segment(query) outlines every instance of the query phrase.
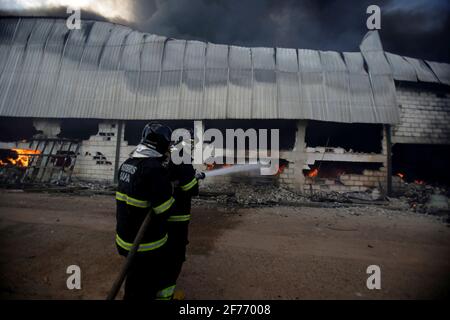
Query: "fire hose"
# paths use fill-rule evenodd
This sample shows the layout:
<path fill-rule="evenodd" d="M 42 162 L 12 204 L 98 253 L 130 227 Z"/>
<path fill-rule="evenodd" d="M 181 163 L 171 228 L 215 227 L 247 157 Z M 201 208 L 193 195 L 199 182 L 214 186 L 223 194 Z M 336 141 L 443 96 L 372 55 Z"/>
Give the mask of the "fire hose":
<path fill-rule="evenodd" d="M 148 227 L 151 221 L 151 210 L 146 216 L 135 238 L 132 246 L 127 256 L 126 260 L 113 284 L 113 285 L 106 299 L 107 300 L 114 300 L 116 297 L 126 277 L 130 267 L 138 250 L 139 246 Z M 205 173 L 201 172 L 197 172 L 195 176 L 198 180 L 204 179 L 206 177 Z"/>

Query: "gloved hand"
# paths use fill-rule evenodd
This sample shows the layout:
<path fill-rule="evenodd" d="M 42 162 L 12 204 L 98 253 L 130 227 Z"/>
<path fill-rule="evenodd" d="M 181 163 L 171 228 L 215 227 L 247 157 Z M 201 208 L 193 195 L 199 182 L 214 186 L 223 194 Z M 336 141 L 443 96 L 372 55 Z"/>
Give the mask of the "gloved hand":
<path fill-rule="evenodd" d="M 205 179 L 206 176 L 204 172 L 196 172 L 195 177 L 198 181 L 199 180 Z"/>

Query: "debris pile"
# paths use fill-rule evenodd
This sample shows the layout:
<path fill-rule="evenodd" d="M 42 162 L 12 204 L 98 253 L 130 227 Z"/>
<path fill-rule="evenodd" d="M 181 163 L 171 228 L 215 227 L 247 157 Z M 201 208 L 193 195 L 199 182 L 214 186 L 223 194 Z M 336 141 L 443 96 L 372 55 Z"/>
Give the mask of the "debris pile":
<path fill-rule="evenodd" d="M 352 203 L 372 204 L 379 203 L 384 203 L 379 190 L 375 188 L 375 189 L 362 192 L 354 191 L 356 192 L 345 192 L 327 191 L 329 192 L 318 191 L 314 192 L 310 197 L 311 201 L 322 202 L 329 202 Z"/>
<path fill-rule="evenodd" d="M 207 198 L 215 201 L 220 204 L 235 205 L 247 207 L 271 205 L 286 205 L 300 203 L 309 202 L 308 198 L 287 189 L 273 185 L 252 185 L 241 183 L 232 183 L 228 184 L 211 186 L 207 184 L 200 184 L 200 198 Z"/>
<path fill-rule="evenodd" d="M 423 184 L 411 183 L 404 183 L 403 188 L 403 194 L 399 199 L 406 201 L 412 211 L 420 213 L 429 214 L 434 214 L 438 213 L 442 211 L 448 211 L 449 207 L 448 202 L 448 197 L 450 196 L 450 192 L 447 188 Z"/>

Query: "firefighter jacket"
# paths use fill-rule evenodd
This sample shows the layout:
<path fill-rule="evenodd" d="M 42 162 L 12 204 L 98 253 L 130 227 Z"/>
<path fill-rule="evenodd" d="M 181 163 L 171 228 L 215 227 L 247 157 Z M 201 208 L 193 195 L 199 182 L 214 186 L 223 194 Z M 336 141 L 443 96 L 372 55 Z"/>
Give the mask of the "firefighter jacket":
<path fill-rule="evenodd" d="M 171 180 L 175 182 L 174 197 L 176 201 L 172 213 L 168 219 L 168 223 L 185 222 L 189 222 L 191 210 L 191 197 L 198 195 L 198 182 L 195 176 L 195 171 L 192 164 L 182 164 L 176 165 L 170 162 L 169 169 Z"/>
<path fill-rule="evenodd" d="M 133 242 L 142 223 L 148 213 L 152 214 L 150 224 L 144 235 L 143 239 L 139 247 L 138 252 L 148 252 L 160 248 L 166 243 L 168 238 L 167 229 L 167 219 L 171 213 L 172 208 L 175 201 L 172 195 L 172 188 L 167 169 L 162 166 L 162 157 L 131 157 L 124 162 L 120 167 L 118 174 L 118 190 L 116 194 L 117 211 L 116 242 L 119 251 L 123 256 L 131 249 Z"/>

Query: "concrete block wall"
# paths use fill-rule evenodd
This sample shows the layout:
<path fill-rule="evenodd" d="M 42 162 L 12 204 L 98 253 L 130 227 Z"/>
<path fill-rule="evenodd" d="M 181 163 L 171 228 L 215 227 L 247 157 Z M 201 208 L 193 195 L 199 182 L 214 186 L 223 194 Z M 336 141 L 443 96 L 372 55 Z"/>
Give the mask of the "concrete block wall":
<path fill-rule="evenodd" d="M 393 127 L 392 136 L 393 143 L 430 144 L 450 144 L 450 93 L 444 93 L 425 88 L 420 90 L 406 86 L 397 86 L 397 99 L 400 109 L 400 124 Z"/>
<path fill-rule="evenodd" d="M 363 192 L 375 188 L 381 188 L 386 190 L 387 176 L 387 141 L 384 129 L 380 136 L 382 143 L 382 150 L 381 154 L 385 156 L 380 170 L 364 170 L 362 174 L 345 174 L 335 179 L 304 177 L 303 169 L 306 163 L 306 147 L 304 137 L 300 135 L 293 154 L 296 154 L 296 160 L 292 163 L 290 163 L 288 168 L 280 176 L 280 184 L 296 191 L 308 194 L 312 192 L 346 192 L 359 191 Z M 298 132 L 303 132 L 306 127 L 304 123 L 300 122 Z"/>
<path fill-rule="evenodd" d="M 117 135 L 117 123 L 114 121 L 104 121 L 99 124 L 99 130 L 97 134 L 92 136 L 87 140 L 82 141 L 77 157 L 76 162 L 72 176 L 73 180 L 99 181 L 106 182 L 112 182 L 114 175 L 114 169 Z M 36 137 L 56 138 L 60 131 L 60 121 L 53 119 L 38 119 L 33 122 L 34 127 L 41 132 Z M 29 142 L 18 141 L 18 142 L 0 143 L 0 148 L 16 148 L 29 149 Z"/>
<path fill-rule="evenodd" d="M 378 170 L 364 170 L 362 174 L 344 174 L 335 179 L 317 178 L 305 177 L 305 184 L 303 189 L 304 193 L 308 193 L 312 191 L 320 191 L 324 192 L 328 191 L 343 192 L 352 192 L 356 191 L 363 192 L 373 188 L 384 189 L 386 181 L 386 168 L 384 166 Z"/>
<path fill-rule="evenodd" d="M 74 180 L 79 179 L 96 181 L 113 182 L 118 129 L 118 125 L 117 121 L 104 121 L 99 124 L 99 130 L 97 134 L 92 136 L 87 140 L 82 141 L 74 171 L 72 176 Z"/>
<path fill-rule="evenodd" d="M 305 178 L 303 173 L 303 169 L 306 162 L 306 145 L 305 140 L 307 121 L 302 120 L 297 122 L 297 127 L 295 143 L 294 147 L 292 151 L 286 151 L 280 152 L 280 158 L 288 161 L 288 165 L 286 167 L 279 176 L 278 180 L 280 185 L 297 192 L 302 192 L 305 181 Z"/>

